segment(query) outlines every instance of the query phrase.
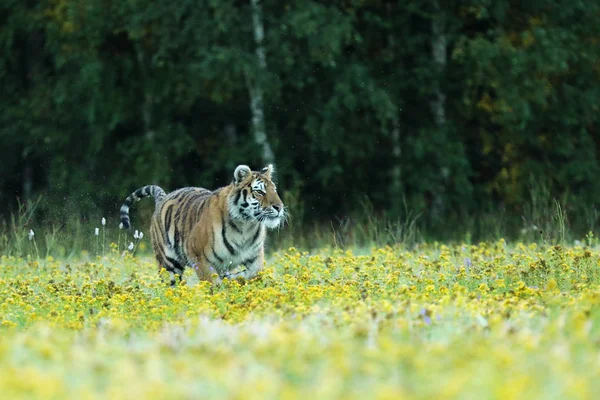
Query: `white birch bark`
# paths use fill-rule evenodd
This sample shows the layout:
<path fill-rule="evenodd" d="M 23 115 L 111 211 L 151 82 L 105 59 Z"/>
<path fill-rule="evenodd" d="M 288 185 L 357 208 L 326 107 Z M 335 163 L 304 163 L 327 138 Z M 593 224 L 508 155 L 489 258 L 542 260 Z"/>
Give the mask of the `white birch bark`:
<path fill-rule="evenodd" d="M 442 73 L 445 69 L 447 61 L 447 38 L 445 32 L 445 22 L 439 12 L 438 12 L 432 22 L 432 30 L 433 34 L 432 45 L 432 57 L 438 73 Z M 431 106 L 436 126 L 440 128 L 444 126 L 446 122 L 445 109 L 445 95 L 439 85 L 434 89 L 434 98 L 431 104 Z M 436 12 L 439 11 L 439 5 L 436 4 Z"/>
<path fill-rule="evenodd" d="M 252 118 L 252 128 L 255 142 L 262 151 L 262 159 L 265 164 L 275 164 L 275 158 L 267 136 L 264 112 L 263 89 L 259 79 L 248 79 L 248 86 Z M 261 73 L 266 71 L 267 67 L 265 51 L 263 43 L 264 39 L 264 27 L 262 17 L 262 7 L 259 0 L 251 0 L 252 12 L 252 17 L 255 45 L 256 47 L 255 52 L 258 66 Z"/>
<path fill-rule="evenodd" d="M 394 201 L 394 207 L 399 208 L 397 205 L 403 193 L 402 177 L 401 158 L 402 154 L 401 141 L 400 122 L 397 116 L 393 121 L 393 125 L 391 133 L 392 157 L 392 161 L 390 193 Z M 388 46 L 392 49 L 394 49 L 396 44 L 394 35 L 390 33 L 388 37 Z M 388 15 L 392 15 L 392 4 L 387 4 Z"/>
<path fill-rule="evenodd" d="M 26 40 L 25 51 L 26 60 L 25 62 L 27 85 L 31 88 L 35 87 L 38 81 L 41 79 L 43 71 L 43 57 L 40 56 L 43 54 L 43 34 L 38 31 L 29 34 Z M 25 163 L 22 174 L 22 194 L 23 204 L 27 204 L 32 201 L 34 168 L 28 155 L 23 155 Z"/>
<path fill-rule="evenodd" d="M 402 182 L 401 159 L 402 153 L 401 149 L 400 134 L 400 129 L 399 122 L 395 119 L 393 128 L 391 133 L 392 151 L 392 156 L 393 162 L 391 174 L 391 191 L 393 196 L 395 197 L 395 201 L 399 201 L 399 198 L 402 194 Z"/>
<path fill-rule="evenodd" d="M 144 127 L 144 132 L 147 140 L 153 139 L 153 114 L 152 110 L 153 106 L 153 97 L 144 89 L 142 105 L 142 119 Z M 146 84 L 149 78 L 148 67 L 146 63 L 144 52 L 140 45 L 136 43 L 135 46 L 136 57 L 138 62 L 143 83 Z"/>

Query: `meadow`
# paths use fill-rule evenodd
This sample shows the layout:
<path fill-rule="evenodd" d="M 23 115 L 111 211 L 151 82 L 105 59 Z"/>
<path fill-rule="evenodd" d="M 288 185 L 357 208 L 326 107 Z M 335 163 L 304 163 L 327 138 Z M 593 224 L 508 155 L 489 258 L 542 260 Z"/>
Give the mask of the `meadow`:
<path fill-rule="evenodd" d="M 258 399 L 334 398 L 355 399 L 525 399 L 592 398 L 600 389 L 600 273 L 600 247 L 591 233 L 584 242 L 573 245 L 508 243 L 503 239 L 489 243 L 444 245 L 437 243 L 387 246 L 358 250 L 330 248 L 307 252 L 289 248 L 270 254 L 265 271 L 252 281 L 226 281 L 221 287 L 198 282 L 188 269 L 184 284 L 174 288 L 163 285 L 152 257 L 143 252 L 139 256 L 121 244 L 111 243 L 101 252 L 60 259 L 38 255 L 32 239 L 29 257 L 5 256 L 0 257 L 0 391 L 4 398 L 151 399 L 173 398 Z M 138 245 L 148 245 L 145 237 Z"/>

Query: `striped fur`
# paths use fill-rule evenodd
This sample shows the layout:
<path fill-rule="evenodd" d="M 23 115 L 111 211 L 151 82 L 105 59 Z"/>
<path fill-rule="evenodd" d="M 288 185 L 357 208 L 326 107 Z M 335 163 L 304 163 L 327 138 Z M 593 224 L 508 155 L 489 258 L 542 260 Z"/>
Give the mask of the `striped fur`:
<path fill-rule="evenodd" d="M 120 209 L 120 219 L 122 224 L 124 228 L 129 229 L 130 225 L 129 211 L 131 206 L 136 202 L 140 200 L 145 197 L 151 196 L 155 198 L 155 204 L 157 204 L 163 200 L 166 195 L 165 191 L 158 186 L 154 185 L 148 185 L 134 191 L 132 194 L 127 197 Z"/>
<path fill-rule="evenodd" d="M 266 230 L 279 227 L 286 218 L 286 211 L 271 178 L 273 170 L 271 164 L 259 172 L 250 170 L 249 166 L 241 165 L 234 170 L 234 178 L 231 184 L 213 191 L 204 188 L 188 187 L 176 190 L 168 194 L 157 186 L 146 186 L 137 190 L 127 198 L 121 209 L 121 221 L 125 227 L 129 227 L 129 207 L 142 197 L 155 196 L 155 207 L 150 230 L 153 249 L 159 265 L 171 273 L 171 285 L 181 278 L 186 266 L 192 267 L 200 280 L 219 282 L 223 279 L 242 277 L 250 280 L 262 269 L 264 261 L 264 243 L 266 236 Z M 238 265 L 243 265 L 247 268 L 239 272 L 231 273 Z"/>

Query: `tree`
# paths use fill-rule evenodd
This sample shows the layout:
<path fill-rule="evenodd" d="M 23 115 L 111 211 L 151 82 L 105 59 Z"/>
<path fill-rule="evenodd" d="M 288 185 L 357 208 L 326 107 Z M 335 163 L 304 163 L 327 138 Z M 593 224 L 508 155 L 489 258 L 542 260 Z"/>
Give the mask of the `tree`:
<path fill-rule="evenodd" d="M 252 116 L 252 126 L 254 137 L 256 143 L 262 151 L 262 159 L 264 164 L 275 164 L 275 158 L 267 136 L 266 129 L 263 96 L 263 89 L 261 81 L 264 77 L 267 67 L 265 49 L 263 44 L 264 36 L 264 28 L 262 18 L 262 7 L 259 0 L 251 0 L 252 8 L 252 24 L 256 49 L 256 56 L 259 73 L 259 77 L 254 79 L 247 77 L 250 99 Z"/>

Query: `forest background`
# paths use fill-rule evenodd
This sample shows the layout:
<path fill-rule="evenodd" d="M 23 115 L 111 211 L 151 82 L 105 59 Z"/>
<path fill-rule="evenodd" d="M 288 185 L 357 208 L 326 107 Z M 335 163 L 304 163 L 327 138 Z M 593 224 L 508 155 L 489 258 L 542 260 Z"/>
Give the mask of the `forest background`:
<path fill-rule="evenodd" d="M 274 239 L 309 246 L 331 241 L 338 245 L 375 241 L 381 244 L 414 240 L 484 240 L 500 236 L 528 240 L 578 238 L 597 228 L 600 187 L 598 153 L 600 149 L 600 3 L 595 0 L 510 1 L 502 0 L 441 1 L 183 0 L 152 2 L 145 0 L 5 0 L 0 3 L 0 213 L 5 231 L 21 237 L 36 225 L 53 232 L 90 232 L 106 216 L 112 229 L 118 225 L 118 208 L 128 193 L 145 184 L 157 184 L 169 191 L 184 186 L 220 187 L 229 183 L 235 166 L 244 163 L 258 169 L 270 162 L 276 165 L 278 185 L 293 219 Z M 141 202 L 131 219 L 138 227 L 147 227 L 153 202 Z"/>

